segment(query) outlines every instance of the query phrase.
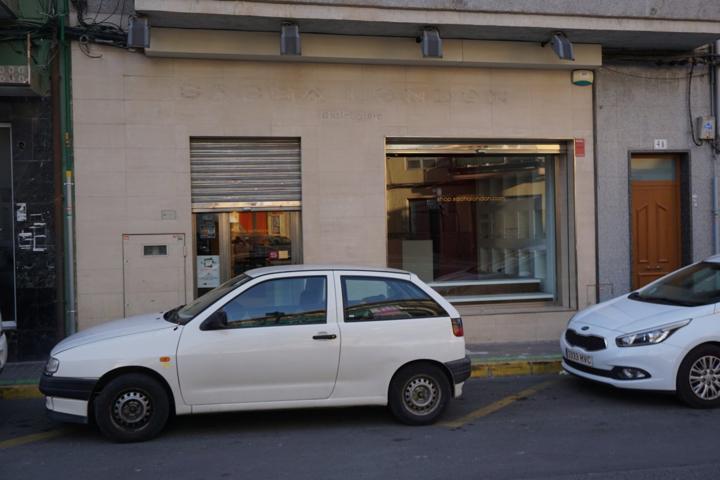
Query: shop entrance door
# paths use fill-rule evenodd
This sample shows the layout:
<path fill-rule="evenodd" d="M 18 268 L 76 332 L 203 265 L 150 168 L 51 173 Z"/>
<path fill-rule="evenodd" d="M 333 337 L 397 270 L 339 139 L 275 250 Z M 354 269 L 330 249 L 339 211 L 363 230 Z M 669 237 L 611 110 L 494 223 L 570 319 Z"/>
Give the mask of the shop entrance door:
<path fill-rule="evenodd" d="M 296 211 L 259 211 L 236 211 L 213 213 L 195 213 L 196 249 L 196 283 L 198 296 L 203 294 L 223 282 L 248 270 L 261 267 L 302 263 L 302 249 L 300 219 L 300 212 Z"/>
<path fill-rule="evenodd" d="M 631 161 L 632 231 L 632 288 L 637 289 L 681 267 L 680 188 L 679 160 L 675 156 L 639 155 L 633 157 Z"/>
<path fill-rule="evenodd" d="M 123 235 L 124 310 L 126 316 L 163 311 L 186 303 L 185 234 L 150 234 L 146 235 Z"/>

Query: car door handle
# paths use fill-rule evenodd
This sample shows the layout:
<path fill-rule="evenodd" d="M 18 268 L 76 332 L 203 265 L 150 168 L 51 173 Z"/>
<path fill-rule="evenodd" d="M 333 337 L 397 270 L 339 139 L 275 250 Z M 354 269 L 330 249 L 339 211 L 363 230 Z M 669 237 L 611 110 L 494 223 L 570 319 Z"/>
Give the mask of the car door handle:
<path fill-rule="evenodd" d="M 315 340 L 332 340 L 337 338 L 337 335 L 335 334 L 320 333 L 318 334 L 313 336 L 314 341 Z"/>

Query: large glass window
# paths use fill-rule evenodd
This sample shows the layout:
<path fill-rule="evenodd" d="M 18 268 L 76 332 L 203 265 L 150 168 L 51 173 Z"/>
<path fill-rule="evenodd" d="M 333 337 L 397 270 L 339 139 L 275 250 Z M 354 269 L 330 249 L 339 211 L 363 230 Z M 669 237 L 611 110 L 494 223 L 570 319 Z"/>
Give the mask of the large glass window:
<path fill-rule="evenodd" d="M 453 302 L 536 300 L 553 300 L 556 294 L 555 257 L 555 155 L 543 154 L 474 154 L 387 155 L 388 238 L 388 266 L 412 271 Z"/>

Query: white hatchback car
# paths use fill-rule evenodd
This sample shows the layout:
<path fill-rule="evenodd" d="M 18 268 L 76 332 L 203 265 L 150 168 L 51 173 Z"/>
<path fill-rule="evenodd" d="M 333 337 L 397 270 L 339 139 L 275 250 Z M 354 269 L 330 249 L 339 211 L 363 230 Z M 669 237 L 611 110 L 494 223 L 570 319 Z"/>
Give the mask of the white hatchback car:
<path fill-rule="evenodd" d="M 160 432 L 171 414 L 332 406 L 388 405 L 399 420 L 412 425 L 433 423 L 445 409 L 449 398 L 461 395 L 463 383 L 470 375 L 471 365 L 465 353 L 462 321 L 455 308 L 413 274 L 398 270 L 351 267 L 285 266 L 255 269 L 230 280 L 187 305 L 160 314 L 140 315 L 91 328 L 63 340 L 53 349 L 40 384 L 50 415 L 57 419 L 87 423 L 90 418 L 108 438 L 118 441 L 148 440 Z"/>
<path fill-rule="evenodd" d="M 641 289 L 586 309 L 573 317 L 561 339 L 564 370 L 578 376 L 623 388 L 678 392 L 678 396 L 688 404 L 699 408 L 720 406 L 720 254 L 691 265 L 661 278 Z"/>

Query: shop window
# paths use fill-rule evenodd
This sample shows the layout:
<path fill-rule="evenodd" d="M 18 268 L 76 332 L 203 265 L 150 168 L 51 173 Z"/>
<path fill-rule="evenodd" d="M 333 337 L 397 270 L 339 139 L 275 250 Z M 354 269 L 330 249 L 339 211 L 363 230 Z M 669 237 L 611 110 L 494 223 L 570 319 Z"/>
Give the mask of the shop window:
<path fill-rule="evenodd" d="M 527 154 L 440 154 L 432 157 L 392 154 L 387 156 L 388 266 L 412 271 L 451 301 L 462 302 L 553 301 L 557 299 L 556 264 L 556 171 L 557 155 Z"/>

